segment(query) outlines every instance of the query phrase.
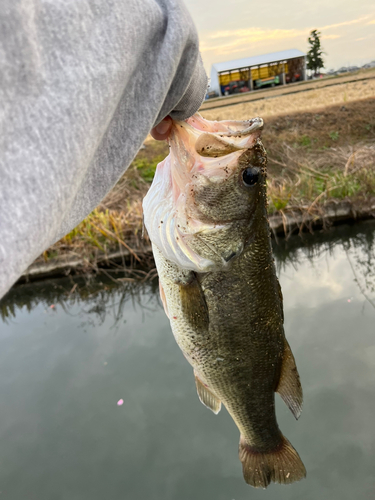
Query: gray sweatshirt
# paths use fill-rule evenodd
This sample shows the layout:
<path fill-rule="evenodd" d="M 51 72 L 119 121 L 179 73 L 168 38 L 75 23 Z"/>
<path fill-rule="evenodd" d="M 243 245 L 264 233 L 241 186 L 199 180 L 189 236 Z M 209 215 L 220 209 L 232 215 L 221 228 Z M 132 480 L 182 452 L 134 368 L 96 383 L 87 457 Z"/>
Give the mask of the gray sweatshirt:
<path fill-rule="evenodd" d="M 2 0 L 0 16 L 0 298 L 24 271 L 43 251 L 73 228 L 94 209 L 125 171 L 152 127 L 168 114 L 177 119 L 186 119 L 197 111 L 205 95 L 207 80 L 198 51 L 198 37 L 191 18 L 181 0 Z"/>

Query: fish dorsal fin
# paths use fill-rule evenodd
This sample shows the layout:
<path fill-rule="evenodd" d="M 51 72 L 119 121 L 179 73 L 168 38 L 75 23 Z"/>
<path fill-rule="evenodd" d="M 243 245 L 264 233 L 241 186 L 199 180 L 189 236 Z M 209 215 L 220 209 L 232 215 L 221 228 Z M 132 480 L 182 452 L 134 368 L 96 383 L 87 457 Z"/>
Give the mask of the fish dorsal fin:
<path fill-rule="evenodd" d="M 221 408 L 221 402 L 204 384 L 197 375 L 196 372 L 194 372 L 198 396 L 203 405 L 212 410 L 216 414 L 218 414 Z"/>
<path fill-rule="evenodd" d="M 296 419 L 298 419 L 302 410 L 303 397 L 301 384 L 294 357 L 290 347 L 286 339 L 285 340 L 283 358 L 280 377 L 276 392 L 279 394 L 291 411 Z"/>

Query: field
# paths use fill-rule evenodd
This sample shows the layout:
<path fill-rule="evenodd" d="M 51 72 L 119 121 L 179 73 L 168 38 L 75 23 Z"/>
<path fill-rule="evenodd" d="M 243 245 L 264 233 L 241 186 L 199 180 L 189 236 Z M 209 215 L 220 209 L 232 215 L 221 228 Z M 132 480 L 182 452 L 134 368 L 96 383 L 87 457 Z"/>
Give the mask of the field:
<path fill-rule="evenodd" d="M 372 79 L 317 89 L 312 89 L 302 93 L 281 96 L 270 99 L 242 103 L 201 112 L 204 117 L 212 120 L 235 119 L 244 119 L 254 116 L 262 116 L 265 123 L 263 141 L 268 153 L 269 169 L 269 178 L 268 189 L 270 201 L 270 212 L 296 208 L 309 209 L 313 203 L 316 209 L 328 201 L 349 198 L 355 203 L 366 203 L 375 193 L 375 79 Z"/>
<path fill-rule="evenodd" d="M 340 105 L 368 98 L 375 98 L 375 69 L 363 74 L 368 78 L 347 82 L 345 77 L 343 84 L 338 80 L 333 81 L 317 80 L 313 82 L 303 82 L 289 86 L 255 92 L 247 94 L 235 95 L 222 99 L 208 100 L 202 105 L 201 114 L 206 118 L 211 120 L 234 119 L 247 119 L 254 116 L 260 116 L 266 119 L 276 115 L 297 113 L 301 111 L 308 111 L 323 107 L 328 107 L 340 104 Z M 215 106 L 216 109 L 209 109 Z"/>
<path fill-rule="evenodd" d="M 334 80 L 334 85 L 320 81 L 298 84 L 280 89 L 233 96 L 219 100 L 205 101 L 200 113 L 209 120 L 236 119 L 246 119 L 261 115 L 265 123 L 262 139 L 268 153 L 268 189 L 270 214 L 286 214 L 291 212 L 322 213 L 326 204 L 346 199 L 357 208 L 373 204 L 375 199 L 375 71 L 357 74 L 358 81 L 348 82 L 348 77 Z M 146 234 L 142 239 L 142 213 L 141 202 L 151 182 L 157 163 L 169 153 L 167 144 L 155 141 L 149 137 L 124 176 L 98 207 L 75 229 L 43 254 L 36 263 L 52 261 L 67 261 L 78 258 L 85 263 L 86 269 L 96 269 L 98 262 L 106 256 L 118 252 L 131 257 L 133 265 L 143 259 L 143 251 L 150 245 Z"/>
<path fill-rule="evenodd" d="M 375 68 L 367 70 L 363 70 L 350 74 L 324 78 L 315 80 L 310 80 L 272 88 L 267 88 L 244 94 L 236 94 L 220 98 L 211 99 L 202 103 L 201 110 L 210 110 L 214 108 L 231 106 L 237 103 L 242 104 L 246 102 L 277 98 L 282 96 L 293 95 L 295 98 L 297 94 L 312 90 L 314 91 L 331 88 L 348 84 L 372 80 L 375 76 Z M 282 110 L 277 111 L 282 113 Z"/>

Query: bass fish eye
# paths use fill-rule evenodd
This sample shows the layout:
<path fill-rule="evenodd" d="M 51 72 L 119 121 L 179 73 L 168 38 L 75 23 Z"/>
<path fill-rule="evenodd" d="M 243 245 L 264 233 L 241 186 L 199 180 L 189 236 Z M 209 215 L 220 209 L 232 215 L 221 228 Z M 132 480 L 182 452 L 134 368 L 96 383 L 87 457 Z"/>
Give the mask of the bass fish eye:
<path fill-rule="evenodd" d="M 252 167 L 248 167 L 243 171 L 242 175 L 243 181 L 246 186 L 252 186 L 256 184 L 258 182 L 259 178 L 259 169 Z"/>

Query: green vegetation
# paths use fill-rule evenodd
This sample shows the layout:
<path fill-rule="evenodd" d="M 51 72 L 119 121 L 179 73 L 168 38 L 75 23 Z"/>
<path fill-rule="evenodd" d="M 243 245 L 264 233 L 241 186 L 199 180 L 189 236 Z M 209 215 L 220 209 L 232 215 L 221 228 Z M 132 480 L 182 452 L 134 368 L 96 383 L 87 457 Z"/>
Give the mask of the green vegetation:
<path fill-rule="evenodd" d="M 315 75 L 319 73 L 320 68 L 324 68 L 324 64 L 322 56 L 323 52 L 321 48 L 321 41 L 320 43 L 321 33 L 316 30 L 312 30 L 308 39 L 310 47 L 309 51 L 307 53 L 307 68 L 313 71 Z"/>
<path fill-rule="evenodd" d="M 284 212 L 287 208 L 296 209 L 306 209 L 316 205 L 320 207 L 329 200 L 342 200 L 359 196 L 365 197 L 370 195 L 375 195 L 375 170 L 369 169 L 361 169 L 351 173 L 346 173 L 342 171 L 328 170 L 320 175 L 304 171 L 301 167 L 301 175 L 299 175 L 296 183 L 296 176 L 288 176 L 278 177 L 268 182 L 269 209 L 270 215 L 279 212 Z"/>
<path fill-rule="evenodd" d="M 311 146 L 311 139 L 310 137 L 306 135 L 302 135 L 299 141 L 300 146 L 309 147 Z"/>
<path fill-rule="evenodd" d="M 157 155 L 154 159 L 150 160 L 137 158 L 133 161 L 133 165 L 137 168 L 142 178 L 147 182 L 152 182 L 155 172 L 158 163 L 162 161 L 165 157 L 164 155 Z"/>
<path fill-rule="evenodd" d="M 331 131 L 329 135 L 330 137 L 333 141 L 337 141 L 339 137 L 339 132 L 335 131 Z"/>

